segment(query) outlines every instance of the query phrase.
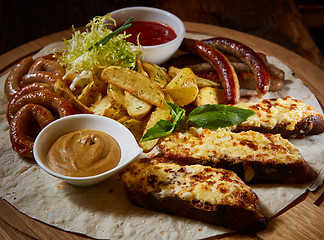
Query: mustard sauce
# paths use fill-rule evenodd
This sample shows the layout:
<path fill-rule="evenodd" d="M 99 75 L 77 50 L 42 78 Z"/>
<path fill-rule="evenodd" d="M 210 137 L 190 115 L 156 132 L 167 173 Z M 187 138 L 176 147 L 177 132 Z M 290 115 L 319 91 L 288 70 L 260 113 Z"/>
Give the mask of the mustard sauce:
<path fill-rule="evenodd" d="M 112 169 L 118 165 L 121 157 L 121 153 L 120 146 L 114 138 L 108 134 L 97 130 L 78 130 L 66 134 L 57 139 L 51 147 L 47 155 L 47 161 L 50 168 L 55 172 L 63 175 L 75 177 L 83 177 L 97 175 Z"/>

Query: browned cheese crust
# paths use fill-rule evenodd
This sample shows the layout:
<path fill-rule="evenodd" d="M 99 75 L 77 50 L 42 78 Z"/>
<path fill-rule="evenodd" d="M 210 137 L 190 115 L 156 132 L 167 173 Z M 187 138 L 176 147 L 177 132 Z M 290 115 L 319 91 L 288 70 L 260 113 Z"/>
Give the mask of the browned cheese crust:
<path fill-rule="evenodd" d="M 234 106 L 242 108 L 250 109 L 256 112 L 256 114 L 250 117 L 244 122 L 232 128 L 236 132 L 245 130 L 252 130 L 265 133 L 280 134 L 285 138 L 302 138 L 308 135 L 320 134 L 324 132 L 324 123 L 323 116 L 311 106 L 299 100 L 289 97 L 283 97 L 285 98 L 273 99 L 265 99 L 258 103 L 239 103 Z"/>
<path fill-rule="evenodd" d="M 218 130 L 214 131 L 207 129 L 200 129 L 192 128 L 187 131 L 174 133 L 164 138 L 160 139 L 159 146 L 161 151 L 161 155 L 179 164 L 199 164 L 228 169 L 233 171 L 246 182 L 261 183 L 282 183 L 286 182 L 291 183 L 301 183 L 311 181 L 315 179 L 317 175 L 315 171 L 310 167 L 300 154 L 297 148 L 278 134 L 264 134 L 252 131 L 241 132 L 237 133 L 225 130 Z"/>
<path fill-rule="evenodd" d="M 165 162 L 164 159 L 140 159 L 128 166 L 120 175 L 127 194 L 131 202 L 138 206 L 158 211 L 199 220 L 208 223 L 222 226 L 245 232 L 254 232 L 262 229 L 266 227 L 267 220 L 260 211 L 259 203 L 257 195 L 233 172 L 222 169 L 218 169 L 200 165 L 181 166 L 177 164 L 169 163 Z"/>

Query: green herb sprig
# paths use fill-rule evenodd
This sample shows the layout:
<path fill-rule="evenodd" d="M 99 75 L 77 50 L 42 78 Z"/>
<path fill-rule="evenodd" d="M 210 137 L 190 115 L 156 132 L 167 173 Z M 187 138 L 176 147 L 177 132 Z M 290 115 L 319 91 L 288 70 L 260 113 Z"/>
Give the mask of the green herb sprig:
<path fill-rule="evenodd" d="M 176 130 L 180 131 L 184 129 L 186 125 L 191 124 L 196 127 L 206 128 L 214 130 L 221 128 L 226 127 L 232 126 L 240 123 L 244 121 L 249 117 L 255 114 L 254 110 L 245 109 L 232 106 L 222 105 L 215 105 L 209 104 L 200 106 L 194 109 L 187 117 L 185 122 L 185 110 L 174 104 L 168 103 L 164 100 L 171 112 L 172 118 L 172 122 L 165 120 L 161 120 L 156 123 L 153 127 L 149 128 L 140 141 L 143 142 L 154 139 L 159 138 L 165 137 L 171 133 Z"/>
<path fill-rule="evenodd" d="M 131 17 L 123 24 L 117 29 L 101 39 L 88 49 L 89 51 L 93 49 L 95 47 L 106 44 L 108 41 L 120 32 L 132 26 L 132 24 L 130 23 L 134 18 L 135 17 Z"/>

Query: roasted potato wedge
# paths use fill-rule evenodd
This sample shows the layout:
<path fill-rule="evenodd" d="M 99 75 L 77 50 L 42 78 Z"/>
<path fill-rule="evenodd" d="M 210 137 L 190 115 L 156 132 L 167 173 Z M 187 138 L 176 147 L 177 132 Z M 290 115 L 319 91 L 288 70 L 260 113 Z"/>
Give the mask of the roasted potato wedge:
<path fill-rule="evenodd" d="M 127 110 L 127 106 L 125 98 L 125 95 L 123 90 L 113 85 L 109 84 L 107 89 L 107 93 L 110 97 L 112 101 L 114 101 L 117 106 L 123 108 L 125 110 Z"/>
<path fill-rule="evenodd" d="M 147 62 L 143 62 L 142 65 L 145 71 L 149 76 L 151 80 L 155 82 L 162 88 L 163 88 L 167 85 L 170 80 L 170 78 L 165 68 L 159 66 L 155 64 Z"/>
<path fill-rule="evenodd" d="M 198 88 L 211 87 L 220 88 L 220 84 L 218 83 L 205 78 L 197 77 L 197 84 Z"/>
<path fill-rule="evenodd" d="M 54 84 L 54 91 L 60 95 L 64 97 L 71 102 L 76 109 L 81 113 L 83 113 L 92 114 L 93 112 L 90 108 L 83 104 L 73 93 L 70 89 L 63 81 L 59 80 Z"/>
<path fill-rule="evenodd" d="M 137 59 L 136 64 L 136 71 L 142 74 L 147 77 L 149 77 L 148 73 L 144 70 L 142 62 L 140 59 Z"/>
<path fill-rule="evenodd" d="M 162 107 L 158 107 L 154 110 L 150 116 L 149 120 L 148 120 L 144 129 L 143 134 L 150 128 L 154 126 L 158 121 L 162 119 L 165 120 L 171 120 L 171 114 L 169 108 L 164 103 Z M 159 139 L 154 139 L 152 140 L 147 141 L 143 142 L 140 142 L 139 145 L 143 150 L 145 152 L 147 152 L 153 149 L 158 142 Z M 171 96 L 167 94 L 166 97 L 166 101 L 169 102 L 174 103 L 174 102 Z"/>
<path fill-rule="evenodd" d="M 220 87 L 219 83 L 212 81 L 211 80 L 196 76 L 197 80 L 197 84 L 198 88 L 209 87 Z M 168 71 L 169 74 L 171 78 L 174 78 L 181 70 L 181 69 L 171 66 Z"/>
<path fill-rule="evenodd" d="M 164 91 L 169 94 L 170 94 L 173 99 L 175 104 L 182 106 L 186 105 L 194 101 L 197 96 L 198 92 L 197 79 L 195 75 L 190 68 L 184 68 L 180 70 L 180 71 L 168 84 L 165 88 Z"/>
<path fill-rule="evenodd" d="M 222 89 L 220 89 L 212 87 L 205 87 L 201 89 L 200 89 L 196 99 L 195 98 L 194 104 L 197 106 L 199 106 L 207 104 L 219 104 L 224 103 L 224 94 Z"/>
<path fill-rule="evenodd" d="M 131 119 L 124 121 L 122 124 L 131 131 L 137 141 L 139 141 L 141 138 L 143 134 L 144 126 L 143 122 L 139 120 L 134 119 Z"/>
<path fill-rule="evenodd" d="M 83 89 L 81 93 L 78 97 L 79 100 L 85 105 L 89 107 L 90 106 L 98 101 L 102 98 L 102 94 L 98 89 L 95 83 L 96 82 L 91 82 Z"/>
<path fill-rule="evenodd" d="M 94 114 L 104 116 L 109 117 L 113 119 L 117 120 L 126 115 L 128 114 L 122 109 L 117 106 L 113 103 L 108 95 L 107 95 L 101 99 L 101 100 L 97 102 L 92 106 L 91 105 L 91 110 L 92 110 Z"/>
<path fill-rule="evenodd" d="M 130 93 L 126 91 L 125 92 L 125 100 L 127 108 L 127 111 L 130 116 L 138 120 L 143 119 L 150 111 L 152 107 L 152 104 L 146 102 L 138 98 Z"/>
<path fill-rule="evenodd" d="M 163 105 L 163 100 L 164 94 L 162 90 L 159 85 L 154 82 L 140 73 L 132 70 L 120 67 L 112 66 L 104 69 L 102 73 L 102 79 L 108 83 L 114 85 L 127 91 L 133 95 L 151 104 L 159 107 Z"/>
<path fill-rule="evenodd" d="M 112 107 L 112 102 L 109 96 L 107 94 L 106 96 L 102 98 L 102 99 L 91 106 L 90 108 L 93 112 L 94 114 L 99 115 L 104 115 L 104 113 L 108 108 Z"/>

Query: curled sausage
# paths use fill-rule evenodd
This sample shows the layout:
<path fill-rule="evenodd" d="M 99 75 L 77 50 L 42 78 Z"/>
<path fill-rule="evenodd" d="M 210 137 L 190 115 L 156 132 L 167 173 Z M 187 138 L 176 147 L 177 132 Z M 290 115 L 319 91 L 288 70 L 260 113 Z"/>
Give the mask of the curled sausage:
<path fill-rule="evenodd" d="M 15 114 L 20 108 L 29 103 L 38 104 L 43 106 L 51 110 L 59 115 L 59 117 L 62 117 L 74 114 L 75 112 L 73 105 L 67 100 L 65 98 L 58 95 L 51 91 L 45 90 L 41 90 L 39 91 L 35 91 L 24 95 L 19 98 L 15 101 L 10 101 L 8 105 L 7 114 L 8 123 L 9 121 L 10 123 Z"/>
<path fill-rule="evenodd" d="M 258 54 L 253 50 L 247 46 L 234 40 L 226 38 L 213 38 L 202 41 L 203 42 L 220 50 L 228 53 L 233 55 L 238 58 L 249 66 L 253 72 L 256 78 L 257 85 L 256 89 L 259 95 L 263 95 L 267 93 L 269 89 L 270 81 L 270 77 L 269 72 L 265 64 Z"/>
<path fill-rule="evenodd" d="M 20 89 L 20 82 L 23 76 L 28 73 L 28 71 L 30 67 L 33 63 L 33 58 L 31 57 L 28 57 L 24 58 L 13 67 L 8 76 L 5 82 L 4 89 L 4 91 L 8 100 L 12 100 L 11 99 L 16 92 Z"/>
<path fill-rule="evenodd" d="M 55 60 L 53 60 L 42 58 L 37 58 L 34 63 L 30 68 L 28 72 L 29 73 L 36 73 L 42 71 L 44 71 L 52 73 L 59 77 L 63 77 L 65 73 L 65 71 L 63 67 Z"/>
<path fill-rule="evenodd" d="M 200 41 L 191 39 L 184 39 L 181 45 L 181 50 L 193 53 L 199 56 L 210 63 L 216 71 L 221 81 L 222 85 L 224 89 L 225 96 L 225 104 L 234 104 L 238 102 L 240 98 L 240 91 L 239 84 L 237 76 L 233 67 L 227 59 L 221 52 L 214 48 Z"/>
<path fill-rule="evenodd" d="M 16 101 L 22 96 L 26 94 L 30 93 L 34 91 L 45 90 L 53 91 L 53 87 L 45 83 L 34 82 L 32 83 L 27 85 L 23 87 L 18 91 L 17 92 L 13 97 L 11 101 L 13 102 Z"/>
<path fill-rule="evenodd" d="M 29 158 L 33 158 L 33 149 L 34 141 L 33 137 L 28 135 L 29 124 L 35 120 L 36 120 L 40 128 L 44 128 L 48 124 L 53 121 L 54 121 L 54 117 L 50 111 L 44 107 L 36 104 L 26 104 L 17 111 L 13 118 L 11 122 L 9 131 L 10 135 L 10 139 L 12 146 L 13 150 L 25 157 Z"/>
<path fill-rule="evenodd" d="M 29 73 L 23 76 L 22 79 L 21 83 L 21 87 L 31 83 L 36 82 L 44 83 L 48 84 L 53 87 L 56 82 L 61 78 L 54 74 L 54 73 L 43 71 L 38 71 L 40 72 L 33 73 Z"/>

